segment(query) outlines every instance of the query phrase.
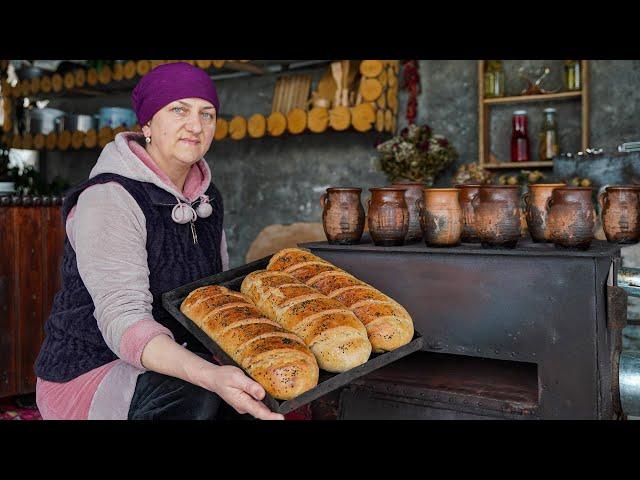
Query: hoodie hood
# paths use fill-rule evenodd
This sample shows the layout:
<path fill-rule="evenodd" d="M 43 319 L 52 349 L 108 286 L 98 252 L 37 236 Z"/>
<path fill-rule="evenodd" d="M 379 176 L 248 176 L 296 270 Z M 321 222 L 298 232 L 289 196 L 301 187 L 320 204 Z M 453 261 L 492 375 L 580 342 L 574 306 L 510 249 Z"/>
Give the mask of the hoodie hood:
<path fill-rule="evenodd" d="M 113 173 L 134 180 L 153 184 L 166 191 L 182 201 L 191 203 L 204 194 L 211 182 L 211 172 L 206 162 L 202 159 L 198 160 L 191 168 L 186 178 L 184 188 L 182 192 L 178 189 L 162 170 L 158 167 L 143 146 L 144 134 L 133 132 L 123 132 L 116 135 L 114 141 L 107 144 L 101 153 L 96 164 L 90 173 L 89 178 L 105 173 Z"/>

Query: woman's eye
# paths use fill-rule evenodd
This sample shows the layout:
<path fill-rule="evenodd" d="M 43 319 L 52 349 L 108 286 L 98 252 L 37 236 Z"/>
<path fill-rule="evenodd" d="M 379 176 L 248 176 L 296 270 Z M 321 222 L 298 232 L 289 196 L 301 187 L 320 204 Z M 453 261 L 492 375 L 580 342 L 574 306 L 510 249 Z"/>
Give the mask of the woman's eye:
<path fill-rule="evenodd" d="M 183 113 L 184 109 L 181 107 L 175 107 L 172 109 L 174 113 L 179 113 L 177 114 Z"/>
<path fill-rule="evenodd" d="M 213 117 L 212 113 L 204 112 L 202 114 L 205 119 L 207 120 L 211 120 Z"/>

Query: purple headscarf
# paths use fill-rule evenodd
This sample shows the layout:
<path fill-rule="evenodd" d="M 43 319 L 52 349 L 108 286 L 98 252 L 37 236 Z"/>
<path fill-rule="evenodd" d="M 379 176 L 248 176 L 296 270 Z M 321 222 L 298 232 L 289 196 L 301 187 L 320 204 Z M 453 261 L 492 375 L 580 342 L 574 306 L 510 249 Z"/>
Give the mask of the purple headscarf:
<path fill-rule="evenodd" d="M 160 65 L 142 77 L 132 92 L 132 99 L 133 107 L 138 119 L 139 125 L 143 126 L 152 118 L 155 113 L 173 101 L 185 98 L 199 98 L 210 101 L 215 107 L 217 113 L 219 109 L 219 102 L 215 85 L 204 70 L 184 62 L 178 62 Z"/>

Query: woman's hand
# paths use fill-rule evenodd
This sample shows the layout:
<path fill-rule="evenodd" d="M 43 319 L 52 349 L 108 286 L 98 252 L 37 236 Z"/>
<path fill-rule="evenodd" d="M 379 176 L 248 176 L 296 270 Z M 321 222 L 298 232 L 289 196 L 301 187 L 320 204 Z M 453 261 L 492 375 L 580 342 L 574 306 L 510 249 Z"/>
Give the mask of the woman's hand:
<path fill-rule="evenodd" d="M 258 383 L 246 376 L 241 369 L 231 366 L 218 366 L 191 352 L 177 343 L 167 335 L 158 335 L 147 343 L 142 352 L 141 363 L 147 369 L 178 378 L 218 394 L 223 400 L 241 414 L 248 413 L 259 419 L 265 419 L 284 420 L 283 415 L 272 412 L 261 402 L 265 395 L 264 388 Z"/>
<path fill-rule="evenodd" d="M 204 380 L 205 384 L 203 386 L 218 394 L 223 400 L 234 408 L 238 413 L 243 414 L 248 413 L 257 418 L 264 420 L 284 420 L 283 415 L 272 412 L 260 401 L 265 397 L 265 390 L 261 385 L 245 375 L 241 369 L 233 366 L 218 366 L 211 364 L 213 368 L 207 373 L 210 381 Z"/>

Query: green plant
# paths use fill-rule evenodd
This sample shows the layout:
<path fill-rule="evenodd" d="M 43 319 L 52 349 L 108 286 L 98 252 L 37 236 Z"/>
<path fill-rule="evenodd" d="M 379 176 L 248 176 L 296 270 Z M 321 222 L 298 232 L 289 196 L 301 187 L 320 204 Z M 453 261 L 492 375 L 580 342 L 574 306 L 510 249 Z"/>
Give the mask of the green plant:
<path fill-rule="evenodd" d="M 398 136 L 379 144 L 376 148 L 381 154 L 381 167 L 392 182 L 401 179 L 407 179 L 432 184 L 438 175 L 458 158 L 458 153 L 445 137 L 432 134 L 431 128 L 427 125 L 418 126 L 414 124 L 403 129 Z"/>
<path fill-rule="evenodd" d="M 9 168 L 9 181 L 14 182 L 16 191 L 18 195 L 62 195 L 70 186 L 68 182 L 57 175 L 50 183 L 47 183 L 41 174 L 31 166 L 27 166 L 21 170 L 17 167 Z"/>

